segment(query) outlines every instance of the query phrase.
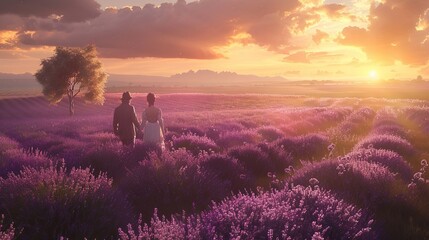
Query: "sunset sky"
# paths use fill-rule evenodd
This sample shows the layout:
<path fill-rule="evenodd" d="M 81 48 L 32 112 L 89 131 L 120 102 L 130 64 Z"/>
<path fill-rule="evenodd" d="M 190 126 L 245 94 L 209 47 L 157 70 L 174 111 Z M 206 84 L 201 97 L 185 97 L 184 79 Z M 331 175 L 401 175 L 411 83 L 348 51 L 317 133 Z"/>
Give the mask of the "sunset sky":
<path fill-rule="evenodd" d="M 96 45 L 106 72 L 113 74 L 133 74 L 167 76 L 192 70 L 206 69 L 216 71 L 226 71 L 263 76 L 282 76 L 289 79 L 339 79 L 344 80 L 413 79 L 420 75 L 429 79 L 429 0 L 387 0 L 381 1 L 359 0 L 207 0 L 194 1 L 141 0 L 0 0 L 0 73 L 33 73 L 39 68 L 40 60 L 52 55 L 55 46 L 81 47 L 91 43 Z"/>

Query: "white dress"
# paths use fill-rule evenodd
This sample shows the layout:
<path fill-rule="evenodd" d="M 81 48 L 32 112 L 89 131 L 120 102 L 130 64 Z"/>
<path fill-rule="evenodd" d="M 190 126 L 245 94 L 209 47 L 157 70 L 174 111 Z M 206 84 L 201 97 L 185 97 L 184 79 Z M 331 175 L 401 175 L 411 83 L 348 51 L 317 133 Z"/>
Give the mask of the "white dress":
<path fill-rule="evenodd" d="M 143 111 L 142 116 L 142 128 L 144 132 L 143 139 L 144 142 L 151 142 L 159 145 L 162 149 L 163 151 L 165 147 L 163 131 L 164 127 L 163 121 L 162 114 L 160 109 L 153 106 L 150 106 Z"/>

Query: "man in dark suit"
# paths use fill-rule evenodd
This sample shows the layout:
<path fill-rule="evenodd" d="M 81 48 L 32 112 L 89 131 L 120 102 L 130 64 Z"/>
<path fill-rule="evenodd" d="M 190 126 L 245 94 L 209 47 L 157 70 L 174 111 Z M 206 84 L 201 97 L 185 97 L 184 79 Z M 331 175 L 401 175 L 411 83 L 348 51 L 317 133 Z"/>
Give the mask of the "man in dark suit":
<path fill-rule="evenodd" d="M 140 125 L 137 119 L 134 106 L 130 105 L 130 102 L 132 98 L 129 92 L 123 92 L 121 100 L 122 100 L 122 104 L 116 108 L 114 112 L 113 123 L 113 128 L 115 135 L 119 137 L 122 142 L 124 146 L 134 146 L 135 142 L 136 134 L 136 128 L 140 134 L 141 130 Z"/>

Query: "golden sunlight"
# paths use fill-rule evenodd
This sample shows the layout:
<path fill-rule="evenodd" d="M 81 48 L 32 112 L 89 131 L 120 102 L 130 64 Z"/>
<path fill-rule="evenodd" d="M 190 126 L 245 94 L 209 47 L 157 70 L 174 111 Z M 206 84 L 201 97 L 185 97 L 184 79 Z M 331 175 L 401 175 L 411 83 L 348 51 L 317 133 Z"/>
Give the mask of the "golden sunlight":
<path fill-rule="evenodd" d="M 0 44 L 3 44 L 12 43 L 14 39 L 17 32 L 15 31 L 0 31 Z"/>
<path fill-rule="evenodd" d="M 378 74 L 376 70 L 371 70 L 368 74 L 371 80 L 377 80 L 378 78 Z"/>

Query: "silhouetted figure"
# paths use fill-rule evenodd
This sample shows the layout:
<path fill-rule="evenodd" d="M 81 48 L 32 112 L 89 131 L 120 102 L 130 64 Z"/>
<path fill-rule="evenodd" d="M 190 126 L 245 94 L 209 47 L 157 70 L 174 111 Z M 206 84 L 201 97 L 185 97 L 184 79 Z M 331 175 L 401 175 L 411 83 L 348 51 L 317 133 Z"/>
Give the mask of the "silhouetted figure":
<path fill-rule="evenodd" d="M 155 96 L 152 92 L 147 95 L 147 99 L 148 107 L 142 112 L 142 128 L 144 131 L 143 140 L 146 142 L 151 142 L 157 144 L 164 150 L 165 146 L 164 143 L 164 139 L 165 131 L 164 126 L 161 109 L 154 106 L 155 100 Z"/>
<path fill-rule="evenodd" d="M 121 99 L 122 100 L 122 104 L 116 108 L 114 112 L 113 123 L 113 127 L 115 135 L 119 137 L 123 144 L 127 146 L 134 146 L 136 134 L 136 129 L 140 132 L 141 130 L 140 125 L 137 119 L 134 106 L 130 105 L 130 102 L 132 98 L 129 92 L 124 92 Z"/>

